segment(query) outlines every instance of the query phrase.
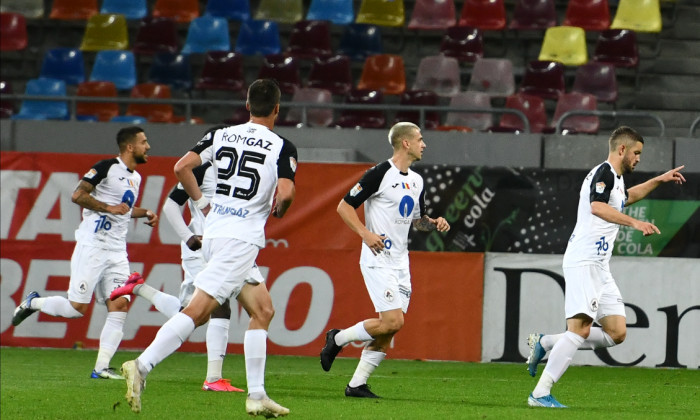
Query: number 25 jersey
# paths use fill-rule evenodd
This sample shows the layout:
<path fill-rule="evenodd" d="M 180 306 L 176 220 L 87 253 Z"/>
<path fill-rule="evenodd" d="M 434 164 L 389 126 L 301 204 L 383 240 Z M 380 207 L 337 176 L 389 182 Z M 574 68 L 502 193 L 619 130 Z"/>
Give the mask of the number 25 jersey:
<path fill-rule="evenodd" d="M 294 181 L 297 162 L 297 152 L 295 146 L 289 141 L 279 136 L 263 125 L 249 122 L 244 124 L 223 128 L 205 136 L 191 151 L 199 154 L 203 162 L 212 161 L 216 178 L 216 191 L 211 202 L 211 208 L 206 217 L 203 236 L 207 238 L 233 238 L 256 245 L 262 248 L 265 243 L 264 227 L 271 210 L 278 179 L 283 177 Z"/>

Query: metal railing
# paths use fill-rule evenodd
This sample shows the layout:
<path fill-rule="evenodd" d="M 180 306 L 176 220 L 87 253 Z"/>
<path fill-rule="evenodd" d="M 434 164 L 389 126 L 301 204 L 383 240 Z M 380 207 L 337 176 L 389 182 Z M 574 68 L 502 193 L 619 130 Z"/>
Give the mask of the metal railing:
<path fill-rule="evenodd" d="M 285 101 L 280 104 L 282 108 L 301 108 L 301 124 L 308 126 L 308 109 L 376 110 L 389 111 L 387 110 L 415 111 L 419 113 L 419 126 L 424 130 L 427 112 L 453 112 L 503 114 L 514 114 L 523 122 L 523 132 L 530 133 L 530 124 L 525 114 L 521 110 L 506 108 L 472 108 L 441 106 L 413 105 L 385 104 L 353 104 L 298 102 Z M 190 121 L 193 115 L 192 108 L 199 105 L 208 106 L 224 105 L 230 107 L 240 107 L 245 106 L 245 100 L 180 99 L 144 98 L 68 96 L 27 95 L 23 94 L 4 94 L 0 96 L 3 101 L 10 100 L 24 100 L 68 102 L 70 119 L 76 120 L 77 102 L 133 104 L 160 104 L 181 105 L 185 106 L 185 121 Z"/>
<path fill-rule="evenodd" d="M 597 110 L 574 110 L 563 113 L 558 122 L 557 121 L 555 132 L 561 135 L 563 122 L 568 118 L 572 116 L 582 115 L 585 116 L 603 116 L 615 118 L 620 117 L 651 118 L 656 122 L 660 129 L 659 137 L 663 137 L 665 134 L 665 124 L 661 118 L 651 113 L 642 111 L 624 110 L 603 111 Z"/>

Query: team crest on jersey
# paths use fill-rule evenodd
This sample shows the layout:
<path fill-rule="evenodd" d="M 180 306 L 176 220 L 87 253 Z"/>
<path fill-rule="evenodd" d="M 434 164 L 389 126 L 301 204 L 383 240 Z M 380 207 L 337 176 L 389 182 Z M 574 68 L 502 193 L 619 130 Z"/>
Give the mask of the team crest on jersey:
<path fill-rule="evenodd" d="M 590 310 L 593 312 L 597 312 L 599 307 L 598 299 L 596 298 L 594 298 L 590 303 Z"/>
<path fill-rule="evenodd" d="M 606 185 L 604 182 L 597 182 L 596 185 L 596 192 L 599 193 L 603 193 L 605 189 Z"/>
<path fill-rule="evenodd" d="M 93 168 L 91 168 L 84 176 L 84 178 L 90 179 L 94 178 L 95 175 L 97 175 L 97 171 Z"/>
<path fill-rule="evenodd" d="M 79 292 L 83 294 L 87 292 L 87 283 L 85 282 L 81 282 L 79 286 Z"/>
<path fill-rule="evenodd" d="M 354 197 L 358 195 L 362 190 L 362 186 L 358 183 L 351 189 L 350 194 L 350 196 Z"/>
<path fill-rule="evenodd" d="M 297 166 L 297 162 L 295 158 L 290 156 L 290 166 L 293 172 L 296 172 Z"/>
<path fill-rule="evenodd" d="M 386 301 L 391 302 L 393 302 L 394 298 L 394 294 L 390 289 L 386 289 L 384 293 L 384 297 Z"/>

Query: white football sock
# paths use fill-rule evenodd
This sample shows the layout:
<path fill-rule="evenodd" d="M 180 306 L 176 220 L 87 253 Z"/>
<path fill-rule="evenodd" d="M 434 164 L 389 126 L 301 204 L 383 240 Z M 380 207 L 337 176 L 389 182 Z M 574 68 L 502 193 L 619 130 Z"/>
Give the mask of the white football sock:
<path fill-rule="evenodd" d="M 94 371 L 99 372 L 109 367 L 110 362 L 116 351 L 120 343 L 123 336 L 123 328 L 127 314 L 126 312 L 108 312 L 100 337 L 99 348 Z"/>
<path fill-rule="evenodd" d="M 360 361 L 352 378 L 349 384 L 349 386 L 354 388 L 367 383 L 369 377 L 385 357 L 386 353 L 364 349 L 362 353 Z"/>
<path fill-rule="evenodd" d="M 165 293 L 145 284 L 135 285 L 133 290 L 133 294 L 140 296 L 152 303 L 157 310 L 168 318 L 171 318 L 180 311 L 181 305 L 179 298 Z"/>
<path fill-rule="evenodd" d="M 543 347 L 545 351 L 551 351 L 553 347 L 560 338 L 563 337 L 564 333 L 559 333 L 561 334 L 545 335 L 540 338 L 540 343 L 542 347 Z"/>
<path fill-rule="evenodd" d="M 195 327 L 194 321 L 188 316 L 182 313 L 177 313 L 171 318 L 161 327 L 153 341 L 138 358 L 137 361 L 145 371 L 146 374 L 152 370 L 155 366 L 171 354 L 175 352 L 190 335 L 194 331 Z"/>
<path fill-rule="evenodd" d="M 246 376 L 248 392 L 251 398 L 260 399 L 266 395 L 264 384 L 266 357 L 266 343 L 268 334 L 266 330 L 262 329 L 246 330 L 244 337 L 244 349 L 246 372 Z"/>
<path fill-rule="evenodd" d="M 616 345 L 612 338 L 599 327 L 591 327 L 589 336 L 579 348 L 579 350 L 584 350 L 611 347 Z M 540 343 L 546 351 L 550 351 L 556 342 L 563 337 L 564 333 L 551 335 L 545 335 L 540 339 Z"/>
<path fill-rule="evenodd" d="M 206 382 L 215 382 L 222 378 L 222 367 L 224 358 L 226 353 L 230 320 L 222 318 L 211 318 L 207 327 L 206 336 L 206 343 L 208 359 Z"/>
<path fill-rule="evenodd" d="M 532 394 L 536 399 L 550 394 L 552 386 L 560 379 L 570 364 L 574 354 L 583 343 L 584 339 L 580 336 L 567 330 L 563 335 L 556 343 L 552 349 L 547 363 L 543 373 L 535 389 Z"/>
<path fill-rule="evenodd" d="M 336 345 L 343 346 L 353 341 L 362 341 L 364 342 L 373 340 L 373 337 L 371 337 L 364 327 L 364 321 L 360 321 L 355 325 L 345 329 L 337 333 L 335 337 L 335 341 Z"/>
<path fill-rule="evenodd" d="M 83 316 L 80 312 L 75 309 L 67 298 L 60 296 L 51 296 L 44 298 L 35 298 L 31 300 L 31 309 L 35 309 L 52 316 L 71 318 L 78 318 Z"/>

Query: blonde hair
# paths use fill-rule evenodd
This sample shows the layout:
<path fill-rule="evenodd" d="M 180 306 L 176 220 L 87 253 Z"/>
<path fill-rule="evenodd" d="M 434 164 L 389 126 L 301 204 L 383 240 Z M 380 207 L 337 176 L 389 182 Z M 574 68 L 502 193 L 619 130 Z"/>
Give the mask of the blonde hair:
<path fill-rule="evenodd" d="M 396 150 L 400 145 L 402 140 L 407 137 L 411 135 L 413 130 L 419 131 L 420 129 L 416 124 L 408 122 L 400 122 L 391 127 L 388 136 L 388 140 L 392 147 Z"/>

